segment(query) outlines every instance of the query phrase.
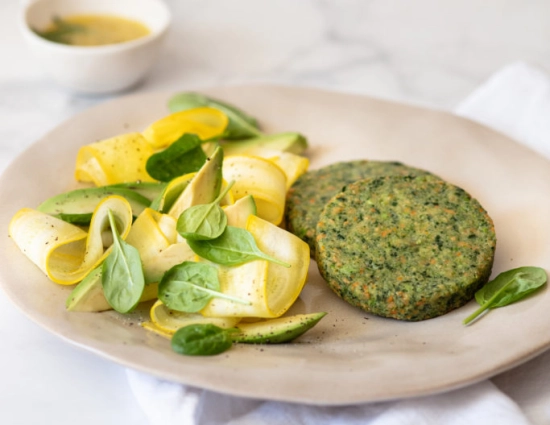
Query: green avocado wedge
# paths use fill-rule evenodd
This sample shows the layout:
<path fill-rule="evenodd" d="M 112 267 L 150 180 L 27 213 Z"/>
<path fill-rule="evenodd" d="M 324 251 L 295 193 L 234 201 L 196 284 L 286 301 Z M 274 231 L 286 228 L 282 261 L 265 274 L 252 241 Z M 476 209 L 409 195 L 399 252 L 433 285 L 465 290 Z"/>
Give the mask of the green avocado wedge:
<path fill-rule="evenodd" d="M 73 312 L 99 312 L 108 310 L 112 310 L 104 295 L 102 285 L 102 267 L 100 266 L 89 273 L 72 291 L 66 301 L 66 310 Z M 152 300 L 157 298 L 158 284 L 147 284 L 140 299 L 140 302 Z"/>
<path fill-rule="evenodd" d="M 137 216 L 152 203 L 148 198 L 129 188 L 112 186 L 103 186 L 88 188 L 78 189 L 60 194 L 50 198 L 45 201 L 37 207 L 38 211 L 59 217 L 59 218 L 68 217 L 88 216 L 90 219 L 92 213 L 101 200 L 109 196 L 116 195 L 121 196 L 128 200 L 131 206 L 133 215 Z"/>
<path fill-rule="evenodd" d="M 257 149 L 270 150 L 286 152 L 297 154 L 303 153 L 308 147 L 307 139 L 302 134 L 291 132 L 282 133 L 257 137 L 240 141 L 223 142 L 221 145 L 224 150 L 226 156 L 235 155 L 254 155 Z"/>
<path fill-rule="evenodd" d="M 249 216 L 252 215 L 257 215 L 257 210 L 256 205 L 254 199 L 252 195 L 248 195 L 238 200 L 232 205 L 225 207 L 224 211 L 227 217 L 228 225 L 242 228 L 246 228 L 246 224 Z"/>
<path fill-rule="evenodd" d="M 150 208 L 161 213 L 167 213 L 171 207 L 189 184 L 196 173 L 191 173 L 176 178 L 169 182 L 151 203 Z"/>
<path fill-rule="evenodd" d="M 237 325 L 238 332 L 233 333 L 231 337 L 234 342 L 260 344 L 275 344 L 288 342 L 300 336 L 317 324 L 327 313 L 323 312 L 316 312 L 318 313 L 302 314 L 253 323 L 245 323 Z"/>
<path fill-rule="evenodd" d="M 130 182 L 126 183 L 120 183 L 111 185 L 106 187 L 119 188 L 131 190 L 148 199 L 152 202 L 164 189 L 167 183 L 161 182 Z"/>
<path fill-rule="evenodd" d="M 191 181 L 187 184 L 181 193 L 173 203 L 168 211 L 169 215 L 177 219 L 183 211 L 192 206 L 210 203 L 214 201 L 219 194 L 222 184 L 223 179 L 222 174 L 222 168 L 224 153 L 222 149 L 218 147 L 194 176 Z"/>

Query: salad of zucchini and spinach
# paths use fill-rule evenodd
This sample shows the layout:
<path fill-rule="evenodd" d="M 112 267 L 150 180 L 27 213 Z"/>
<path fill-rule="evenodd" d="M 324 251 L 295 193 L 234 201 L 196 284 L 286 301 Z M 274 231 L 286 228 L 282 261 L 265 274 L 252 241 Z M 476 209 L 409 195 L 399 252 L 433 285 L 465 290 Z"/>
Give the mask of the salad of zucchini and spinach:
<path fill-rule="evenodd" d="M 88 186 L 49 198 L 35 208 L 22 208 L 10 221 L 9 235 L 24 254 L 54 282 L 61 285 L 76 285 L 65 303 L 71 312 L 98 312 L 113 309 L 122 314 L 132 312 L 140 302 L 156 300 L 150 309 L 150 320 L 142 323 L 144 328 L 170 338 L 175 352 L 190 355 L 210 355 L 225 351 L 234 343 L 279 343 L 292 340 L 308 330 L 324 317 L 325 312 L 283 316 L 298 297 L 306 281 L 310 258 L 309 245 L 279 226 L 283 220 L 286 191 L 308 169 L 308 159 L 300 155 L 308 145 L 306 139 L 299 133 L 263 134 L 254 118 L 233 106 L 193 93 L 181 93 L 169 100 L 170 114 L 152 124 L 143 131 L 120 135 L 81 147 L 76 158 L 75 179 Z"/>

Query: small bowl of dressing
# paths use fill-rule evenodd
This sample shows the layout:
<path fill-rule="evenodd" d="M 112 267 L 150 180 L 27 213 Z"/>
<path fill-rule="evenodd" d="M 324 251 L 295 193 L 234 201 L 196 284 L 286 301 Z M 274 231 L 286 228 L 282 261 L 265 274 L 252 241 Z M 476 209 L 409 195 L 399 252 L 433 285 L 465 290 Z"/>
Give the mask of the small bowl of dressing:
<path fill-rule="evenodd" d="M 162 0 L 35 0 L 25 6 L 22 16 L 22 30 L 27 41 L 55 81 L 77 92 L 95 94 L 109 93 L 128 89 L 141 81 L 155 63 L 159 52 L 159 48 L 170 23 L 170 12 Z"/>

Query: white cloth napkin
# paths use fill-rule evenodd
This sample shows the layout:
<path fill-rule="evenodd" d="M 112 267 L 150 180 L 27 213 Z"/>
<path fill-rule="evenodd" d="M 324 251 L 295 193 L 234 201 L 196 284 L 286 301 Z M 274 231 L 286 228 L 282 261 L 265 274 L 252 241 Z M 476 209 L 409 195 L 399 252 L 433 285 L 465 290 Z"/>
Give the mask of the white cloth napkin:
<path fill-rule="evenodd" d="M 493 128 L 526 145 L 550 159 L 550 78 L 544 71 L 528 64 L 520 62 L 507 66 L 495 74 L 486 82 L 458 105 L 455 112 L 459 115 L 472 119 Z"/>
<path fill-rule="evenodd" d="M 489 380 L 464 389 L 434 396 L 389 402 L 339 407 L 321 407 L 270 401 L 253 400 L 218 394 L 208 391 L 168 382 L 131 370 L 127 370 L 130 385 L 138 401 L 152 425 L 329 425 L 498 425 L 528 425 L 528 422 L 514 402 L 496 388 Z"/>
<path fill-rule="evenodd" d="M 324 407 L 238 398 L 161 380 L 132 370 L 127 370 L 128 380 L 137 400 L 152 425 L 276 425 L 285 424 L 308 425 L 353 425 L 357 424 L 376 425 L 528 425 L 528 421 L 515 402 L 498 389 L 492 382 L 486 381 L 461 389 L 433 396 L 388 402 L 339 407 Z M 498 72 L 459 105 L 456 113 L 497 129 L 550 158 L 550 78 L 541 71 L 526 64 L 518 63 L 509 66 Z"/>

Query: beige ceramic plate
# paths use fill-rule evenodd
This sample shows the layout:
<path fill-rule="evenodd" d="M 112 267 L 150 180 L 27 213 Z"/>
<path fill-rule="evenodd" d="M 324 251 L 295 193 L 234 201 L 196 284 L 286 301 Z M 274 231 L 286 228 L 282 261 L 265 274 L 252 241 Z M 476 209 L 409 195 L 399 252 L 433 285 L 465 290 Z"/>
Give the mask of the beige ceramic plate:
<path fill-rule="evenodd" d="M 71 342 L 121 364 L 168 379 L 236 395 L 317 404 L 345 404 L 423 395 L 457 388 L 494 375 L 531 358 L 550 346 L 550 293 L 546 290 L 523 302 L 490 313 L 471 328 L 460 323 L 477 306 L 473 303 L 442 317 L 419 323 L 407 323 L 373 317 L 345 304 L 326 287 L 312 262 L 309 281 L 292 312 L 328 311 L 328 315 L 318 326 L 291 344 L 276 346 L 238 346 L 221 355 L 207 358 L 182 357 L 172 352 L 168 341 L 136 326 L 144 310 L 124 318 L 112 312 L 96 314 L 64 312 L 64 303 L 70 289 L 51 283 L 22 255 L 7 236 L 0 240 L 0 283 L 10 298 L 32 319 L 45 328 Z M 260 118 L 266 131 L 300 131 L 309 137 L 312 168 L 342 160 L 364 158 L 402 161 L 431 171 L 459 185 L 477 197 L 495 220 L 498 239 L 494 273 L 524 265 L 538 265 L 550 270 L 550 163 L 501 135 L 466 120 L 444 113 L 356 96 L 305 89 L 258 86 L 210 90 L 206 93 L 236 104 Z M 36 207 L 43 199 L 74 187 L 73 164 L 80 145 L 121 133 L 141 129 L 167 113 L 166 104 L 169 92 L 120 98 L 76 116 L 37 142 L 11 165 L 0 180 L 0 224 L 6 235 L 10 218 L 21 206 Z"/>

